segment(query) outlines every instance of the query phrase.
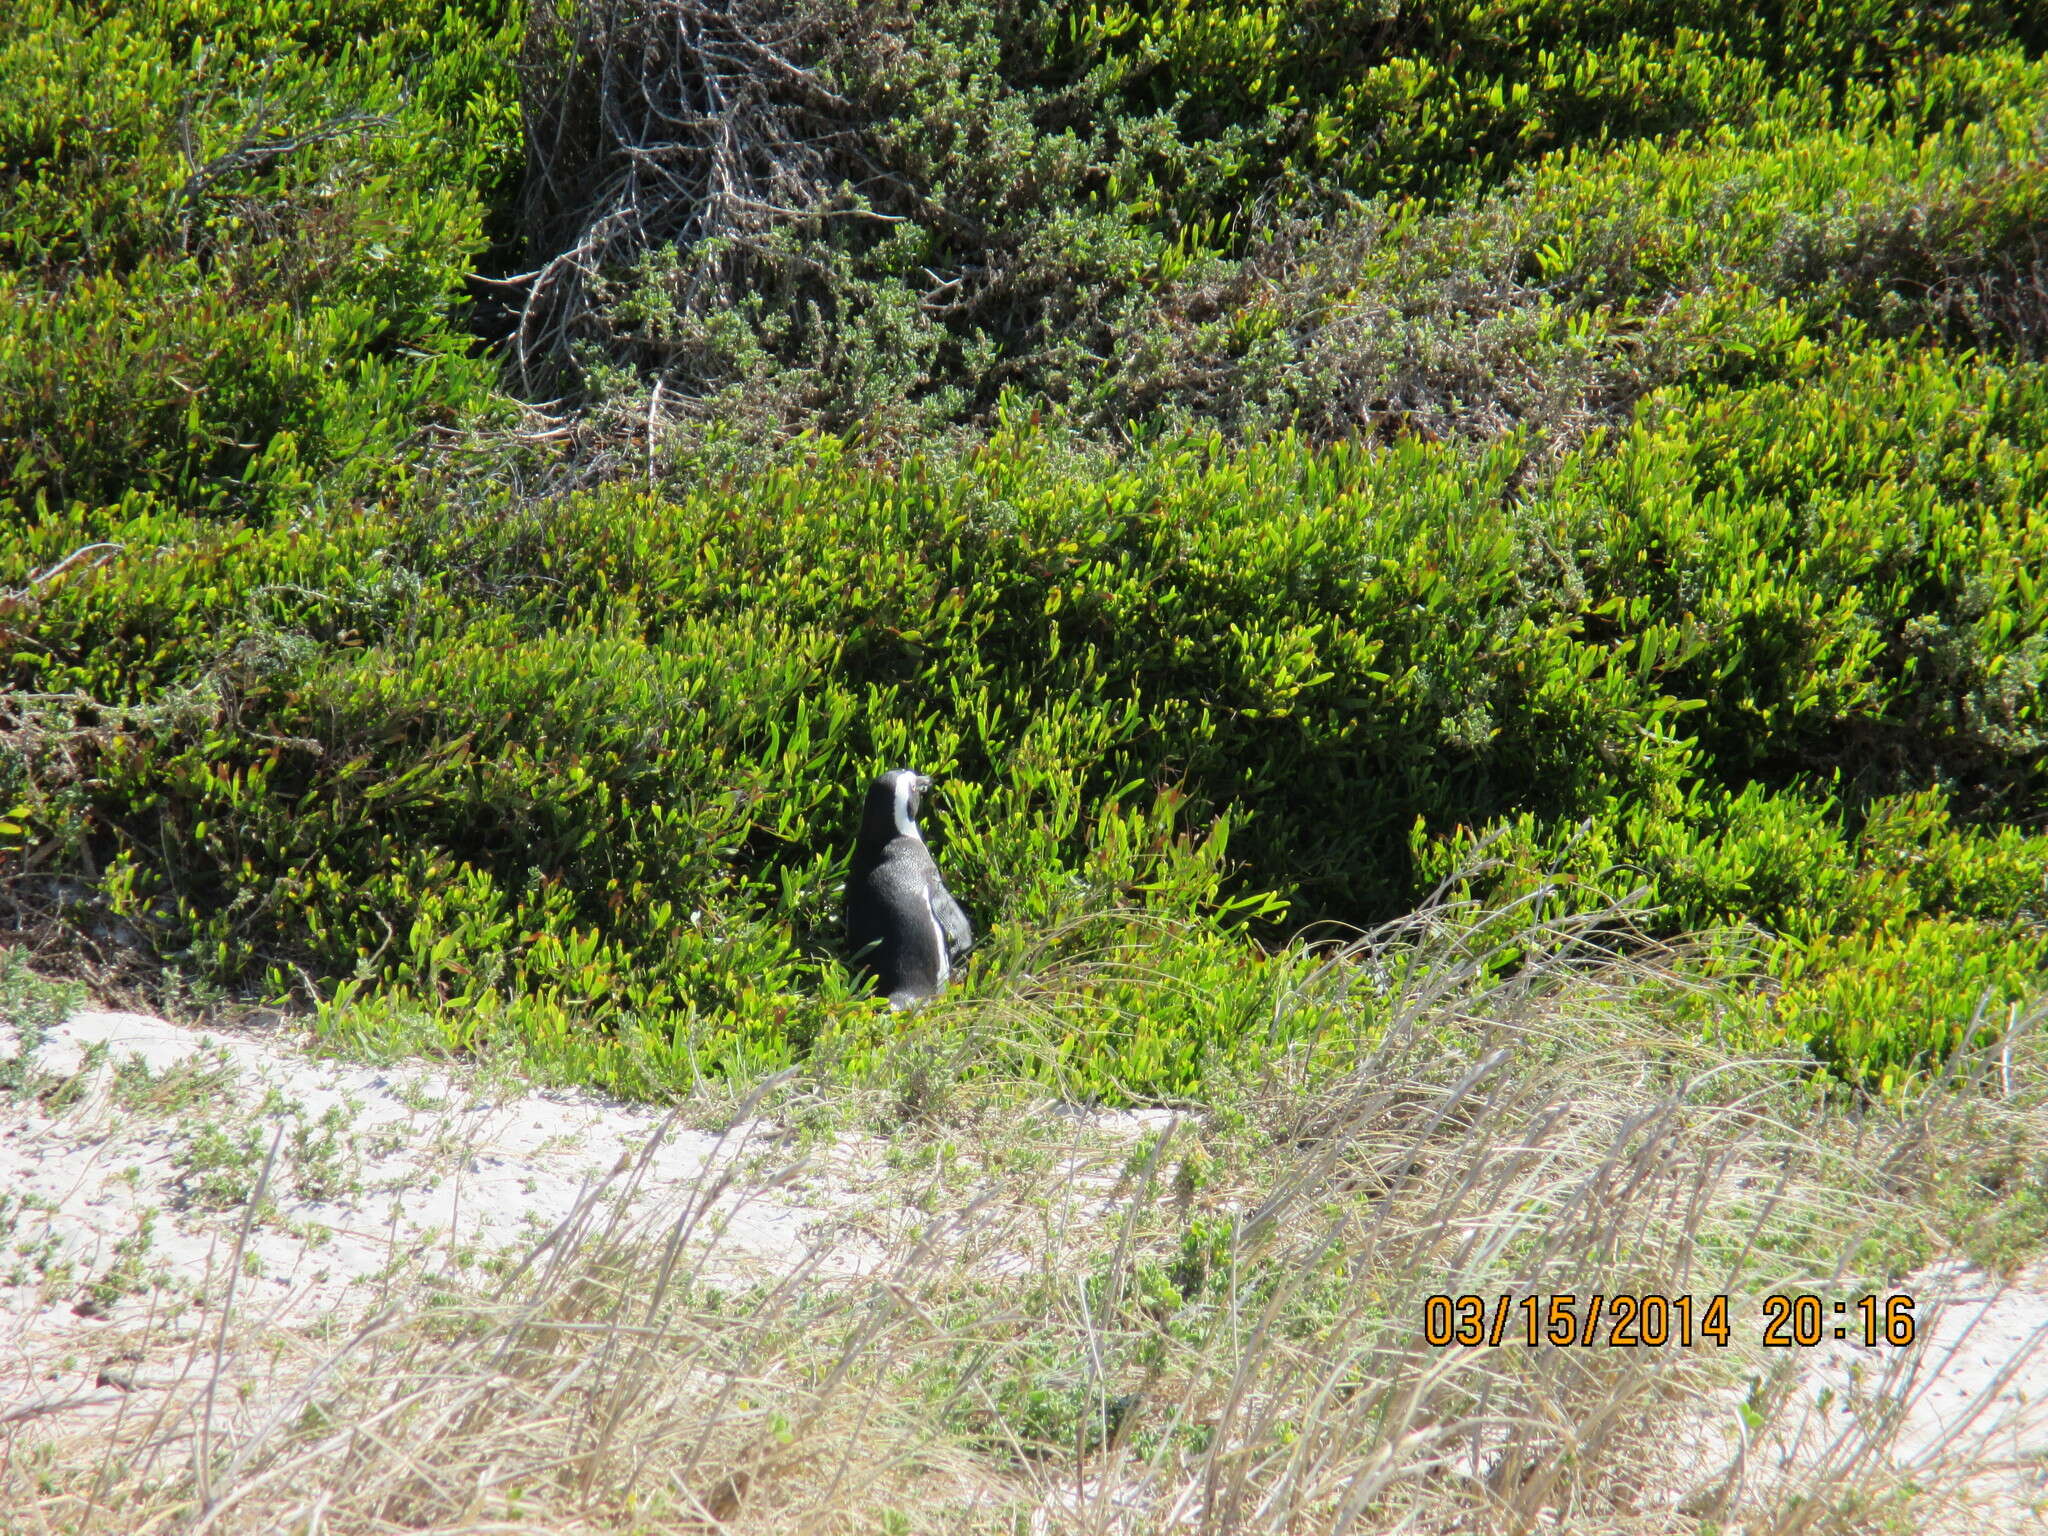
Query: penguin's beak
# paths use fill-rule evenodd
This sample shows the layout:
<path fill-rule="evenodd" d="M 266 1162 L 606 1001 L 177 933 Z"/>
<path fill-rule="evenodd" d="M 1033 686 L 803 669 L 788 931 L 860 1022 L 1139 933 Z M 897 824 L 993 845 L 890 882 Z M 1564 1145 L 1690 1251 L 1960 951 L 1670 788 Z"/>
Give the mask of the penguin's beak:
<path fill-rule="evenodd" d="M 915 787 L 920 794 L 930 793 L 934 786 L 934 781 L 928 776 L 919 775 L 915 780 Z"/>

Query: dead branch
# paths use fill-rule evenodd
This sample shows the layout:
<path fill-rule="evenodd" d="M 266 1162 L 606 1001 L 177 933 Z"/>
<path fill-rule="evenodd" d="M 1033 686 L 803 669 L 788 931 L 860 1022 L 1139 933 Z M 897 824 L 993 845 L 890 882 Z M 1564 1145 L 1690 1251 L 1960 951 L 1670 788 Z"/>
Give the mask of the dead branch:
<path fill-rule="evenodd" d="M 28 598 L 36 589 L 68 571 L 88 556 L 99 555 L 90 568 L 98 568 L 126 550 L 126 545 L 117 542 L 101 541 L 82 546 L 43 570 L 31 572 L 25 585 L 18 589 L 0 591 L 0 601 L 19 602 Z"/>
<path fill-rule="evenodd" d="M 392 127 L 394 120 L 387 115 L 352 109 L 298 133 L 275 134 L 268 130 L 266 114 L 259 112 L 257 119 L 232 148 L 199 164 L 188 121 L 182 128 L 187 158 L 194 169 L 171 197 L 168 212 L 179 221 L 181 248 L 189 250 L 203 199 L 215 187 L 234 178 L 274 164 L 307 147 L 361 133 L 378 133 Z"/>
<path fill-rule="evenodd" d="M 526 388 L 559 375 L 580 339 L 615 349 L 618 321 L 603 310 L 598 291 L 605 280 L 658 248 L 676 251 L 679 268 L 667 285 L 679 315 L 713 315 L 761 286 L 820 277 L 817 267 L 770 238 L 777 230 L 812 228 L 829 219 L 895 223 L 904 216 L 876 208 L 850 188 L 873 181 L 879 170 L 863 153 L 863 107 L 836 89 L 826 64 L 856 45 L 863 25 L 855 12 L 801 0 L 590 0 L 533 0 L 523 67 L 528 172 L 522 212 L 530 247 L 546 258 L 510 283 L 524 291 L 511 357 Z"/>

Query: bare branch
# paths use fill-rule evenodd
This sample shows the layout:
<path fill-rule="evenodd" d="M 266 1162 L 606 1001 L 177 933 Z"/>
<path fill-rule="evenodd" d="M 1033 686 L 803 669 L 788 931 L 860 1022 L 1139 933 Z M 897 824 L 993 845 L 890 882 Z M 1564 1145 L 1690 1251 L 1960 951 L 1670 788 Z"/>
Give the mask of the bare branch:
<path fill-rule="evenodd" d="M 126 546 L 117 542 L 101 541 L 82 546 L 42 571 L 32 571 L 25 586 L 19 589 L 0 592 L 0 600 L 20 601 L 30 596 L 36 588 L 65 573 L 87 557 L 97 554 L 98 558 L 92 561 L 92 569 L 103 565 L 125 550 Z"/>
<path fill-rule="evenodd" d="M 181 243 L 189 248 L 201 201 L 212 188 L 229 179 L 262 168 L 310 146 L 360 133 L 384 131 L 395 121 L 387 115 L 351 109 L 297 134 L 268 135 L 261 116 L 233 148 L 200 165 L 187 122 L 184 135 L 188 163 L 194 163 L 193 171 L 172 196 L 169 207 L 171 215 L 182 219 Z"/>
<path fill-rule="evenodd" d="M 720 6 L 693 0 L 602 0 L 574 7 L 562 0 L 533 0 L 523 69 L 529 171 L 523 214 L 530 246 L 547 258 L 510 284 L 525 292 L 511 356 L 527 388 L 570 369 L 576 343 L 591 340 L 613 355 L 642 341 L 602 303 L 604 282 L 655 250 L 675 251 L 679 265 L 668 287 L 680 315 L 717 316 L 768 282 L 825 281 L 824 267 L 798 259 L 771 235 L 844 220 L 893 225 L 905 215 L 875 208 L 855 187 L 875 182 L 874 168 L 863 155 L 865 108 L 831 83 L 829 61 L 858 46 L 874 24 L 851 11 L 805 0 L 737 0 Z M 700 379 L 670 378 L 671 398 L 687 398 Z"/>

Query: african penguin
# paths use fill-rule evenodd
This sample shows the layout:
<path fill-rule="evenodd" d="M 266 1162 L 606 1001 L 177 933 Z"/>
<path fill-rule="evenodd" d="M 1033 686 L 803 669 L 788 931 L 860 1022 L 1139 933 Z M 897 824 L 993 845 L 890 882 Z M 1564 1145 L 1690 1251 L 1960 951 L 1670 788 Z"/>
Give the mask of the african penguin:
<path fill-rule="evenodd" d="M 948 891 L 915 823 L 922 797 L 931 787 L 931 779 L 901 768 L 881 774 L 870 785 L 849 872 L 845 918 L 849 952 L 855 964 L 875 976 L 878 991 L 898 1011 L 929 999 L 945 986 L 953 961 L 968 952 L 974 938 L 967 918 Z"/>

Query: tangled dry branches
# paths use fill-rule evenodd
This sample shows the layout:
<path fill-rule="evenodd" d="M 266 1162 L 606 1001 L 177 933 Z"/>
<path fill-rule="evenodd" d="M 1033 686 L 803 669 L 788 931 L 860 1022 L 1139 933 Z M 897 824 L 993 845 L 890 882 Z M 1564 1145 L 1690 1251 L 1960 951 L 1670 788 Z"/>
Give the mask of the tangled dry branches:
<path fill-rule="evenodd" d="M 659 248 L 679 252 L 681 266 L 669 288 L 678 314 L 710 313 L 750 288 L 802 282 L 805 263 L 793 247 L 774 239 L 778 228 L 841 218 L 887 221 L 852 184 L 877 173 L 860 155 L 858 107 L 830 84 L 829 57 L 847 47 L 857 19 L 830 6 L 763 0 L 711 5 L 694 0 L 534 0 L 523 63 L 528 171 L 522 214 L 530 249 L 554 254 L 513 281 L 524 293 L 512 354 L 524 383 L 544 379 L 580 338 L 606 339 L 616 320 L 593 301 L 604 274 Z"/>

